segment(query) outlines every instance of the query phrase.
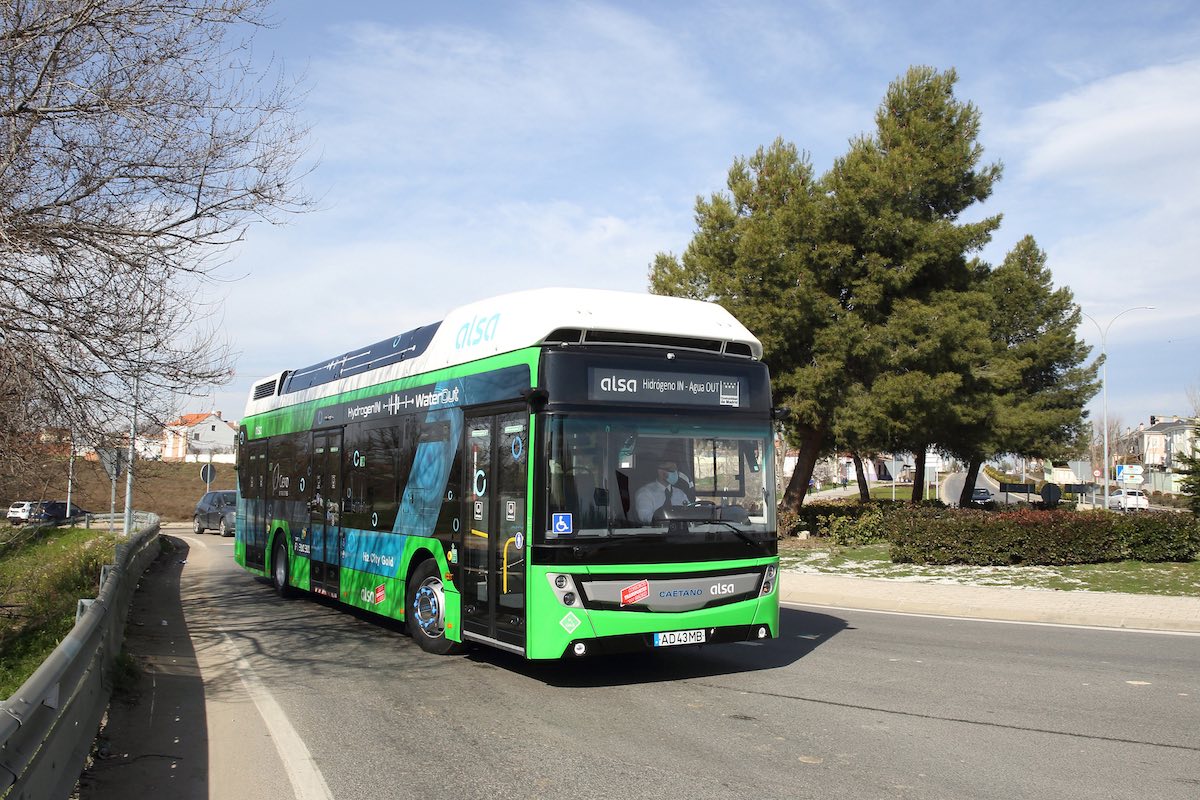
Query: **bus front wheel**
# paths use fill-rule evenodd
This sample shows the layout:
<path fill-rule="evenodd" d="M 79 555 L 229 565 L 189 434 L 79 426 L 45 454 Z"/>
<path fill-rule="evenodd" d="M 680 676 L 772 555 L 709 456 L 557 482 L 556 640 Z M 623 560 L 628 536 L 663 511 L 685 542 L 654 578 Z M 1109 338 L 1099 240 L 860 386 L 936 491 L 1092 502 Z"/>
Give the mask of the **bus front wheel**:
<path fill-rule="evenodd" d="M 409 633 L 425 651 L 441 655 L 462 652 L 462 645 L 447 638 L 445 634 L 445 605 L 444 586 L 435 559 L 427 559 L 418 566 L 409 583 L 406 594 L 406 617 Z"/>
<path fill-rule="evenodd" d="M 272 561 L 272 585 L 277 595 L 282 598 L 287 598 L 293 595 L 289 580 L 289 575 L 287 549 L 283 541 L 278 541 L 275 546 Z"/>

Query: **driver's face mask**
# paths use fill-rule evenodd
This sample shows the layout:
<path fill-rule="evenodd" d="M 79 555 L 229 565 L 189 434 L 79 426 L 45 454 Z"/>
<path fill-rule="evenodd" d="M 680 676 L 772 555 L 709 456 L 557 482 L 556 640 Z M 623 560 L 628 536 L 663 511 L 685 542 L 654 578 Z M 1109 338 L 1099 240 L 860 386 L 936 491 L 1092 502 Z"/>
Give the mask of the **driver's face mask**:
<path fill-rule="evenodd" d="M 675 485 L 679 479 L 679 475 L 678 471 L 671 471 L 666 474 L 666 479 L 669 485 Z"/>

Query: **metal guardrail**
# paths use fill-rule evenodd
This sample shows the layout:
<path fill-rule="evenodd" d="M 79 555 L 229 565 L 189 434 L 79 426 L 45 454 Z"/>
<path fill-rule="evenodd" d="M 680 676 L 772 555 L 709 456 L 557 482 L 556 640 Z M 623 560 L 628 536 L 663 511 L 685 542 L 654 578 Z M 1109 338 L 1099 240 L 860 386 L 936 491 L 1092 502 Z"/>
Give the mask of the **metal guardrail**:
<path fill-rule="evenodd" d="M 157 515 L 135 512 L 135 522 L 138 532 L 116 547 L 115 564 L 103 571 L 97 599 L 80 603 L 75 626 L 41 666 L 12 697 L 0 703 L 0 796 L 6 800 L 46 800 L 68 797 L 80 775 L 111 693 L 113 668 L 122 643 L 127 612 L 141 575 L 158 554 L 159 521 Z M 91 519 L 107 521 L 107 515 L 96 515 Z"/>

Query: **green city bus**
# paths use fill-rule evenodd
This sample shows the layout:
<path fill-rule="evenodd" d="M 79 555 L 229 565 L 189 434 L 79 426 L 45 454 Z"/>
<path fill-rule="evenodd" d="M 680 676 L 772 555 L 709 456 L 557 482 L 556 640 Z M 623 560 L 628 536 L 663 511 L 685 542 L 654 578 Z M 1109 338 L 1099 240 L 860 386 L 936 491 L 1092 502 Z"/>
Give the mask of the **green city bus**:
<path fill-rule="evenodd" d="M 303 590 L 400 621 L 426 651 L 446 654 L 478 642 L 537 659 L 778 637 L 776 490 L 769 378 L 758 340 L 721 306 L 692 300 L 602 290 L 544 289 L 511 293 L 457 308 L 443 320 L 312 365 L 255 381 L 239 431 L 236 559 L 248 572 L 269 578 L 281 596 Z"/>

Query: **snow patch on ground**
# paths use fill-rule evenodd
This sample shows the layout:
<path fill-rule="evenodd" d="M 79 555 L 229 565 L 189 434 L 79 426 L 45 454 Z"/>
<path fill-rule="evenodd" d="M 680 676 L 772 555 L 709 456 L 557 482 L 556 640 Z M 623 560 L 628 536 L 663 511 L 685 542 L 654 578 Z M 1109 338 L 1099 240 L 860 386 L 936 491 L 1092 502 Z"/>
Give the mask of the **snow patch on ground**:
<path fill-rule="evenodd" d="M 1083 586 L 1081 581 L 1064 577 L 1061 572 L 1052 568 L 1035 566 L 1005 567 L 996 566 L 986 567 L 967 565 L 930 565 L 896 564 L 887 561 L 845 562 L 834 564 L 832 554 L 825 552 L 815 551 L 806 555 L 781 557 L 781 568 L 798 573 L 821 574 L 834 574 L 854 577 L 925 583 L 992 586 L 1005 586 L 1019 588 L 1048 588 L 1051 581 L 1061 588 L 1072 585 Z"/>

